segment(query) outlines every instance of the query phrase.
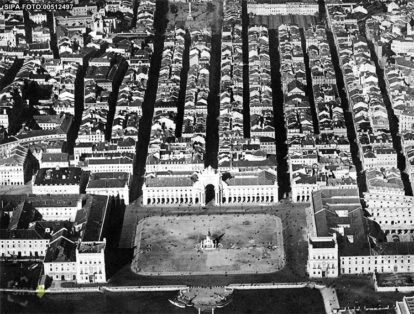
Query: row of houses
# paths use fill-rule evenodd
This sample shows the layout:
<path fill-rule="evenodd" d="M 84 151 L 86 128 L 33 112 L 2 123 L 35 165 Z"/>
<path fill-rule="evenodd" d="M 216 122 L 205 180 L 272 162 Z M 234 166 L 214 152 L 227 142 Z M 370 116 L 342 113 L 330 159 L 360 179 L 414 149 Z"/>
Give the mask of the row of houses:
<path fill-rule="evenodd" d="M 225 4 L 222 33 L 221 60 L 220 109 L 219 122 L 219 144 L 218 163 L 220 167 L 227 163 L 232 163 L 234 155 L 234 150 L 239 142 L 243 139 L 244 135 L 243 102 L 243 61 L 242 40 L 241 11 L 241 6 L 239 2 L 235 1 Z M 250 103 L 252 119 L 254 117 L 256 101 Z M 249 71 L 251 69 L 249 62 Z"/>
<path fill-rule="evenodd" d="M 346 128 L 344 114 L 338 92 L 336 81 L 335 73 L 332 62 L 332 58 L 324 26 L 320 25 L 305 30 L 304 32 L 306 43 L 306 49 L 309 60 L 309 69 L 311 76 L 314 100 L 317 117 L 319 132 L 323 133 L 346 134 Z"/>
<path fill-rule="evenodd" d="M 306 93 L 306 72 L 303 52 L 299 27 L 296 25 L 286 25 L 284 24 L 278 27 L 279 45 L 279 52 L 281 63 L 281 70 L 282 84 L 284 96 L 284 103 L 285 125 L 287 129 L 288 140 L 295 135 L 314 134 L 314 127 L 312 117 L 312 113 L 308 96 Z"/>
<path fill-rule="evenodd" d="M 175 138 L 175 121 L 174 123 L 175 112 L 163 113 L 159 110 L 155 117 L 160 124 L 152 129 L 153 139 L 150 145 L 150 151 L 147 161 L 146 169 L 147 173 L 167 171 L 185 171 L 190 169 L 194 171 L 204 169 L 205 142 L 206 134 L 207 110 L 207 100 L 209 93 L 209 74 L 211 39 L 211 31 L 206 28 L 195 28 L 188 29 L 191 43 L 189 49 L 189 68 L 184 103 L 183 123 L 180 138 Z M 159 136 L 158 140 L 153 137 Z"/>
<path fill-rule="evenodd" d="M 278 201 L 278 187 L 277 182 L 272 102 L 270 82 L 269 41 L 267 28 L 260 26 L 251 26 L 248 31 L 249 39 L 250 113 L 254 116 L 262 115 L 263 109 L 268 109 L 270 122 L 256 121 L 252 124 L 252 139 L 243 139 L 243 75 L 242 30 L 240 22 L 241 4 L 237 1 L 230 1 L 224 7 L 221 68 L 218 169 L 205 168 L 202 159 L 204 153 L 206 105 L 208 90 L 208 74 L 209 65 L 204 63 L 210 56 L 210 31 L 194 29 L 188 30 L 191 38 L 190 53 L 190 65 L 185 102 L 182 138 L 176 139 L 171 136 L 175 128 L 174 115 L 170 112 L 168 119 L 156 110 L 154 121 L 159 124 L 153 128 L 147 164 L 147 173 L 143 187 L 143 205 L 148 206 L 203 206 L 207 204 L 222 205 L 229 205 L 274 203 Z M 270 136 L 265 138 L 262 133 L 264 128 L 269 128 Z M 192 116 L 200 120 L 193 120 L 193 127 L 189 129 Z M 195 132 L 194 127 L 201 131 Z"/>
<path fill-rule="evenodd" d="M 124 112 L 133 113 L 133 112 L 140 116 L 142 115 L 142 105 L 147 87 L 148 75 L 149 69 L 149 65 L 134 65 L 130 64 L 124 77 L 119 89 L 118 97 L 116 107 L 116 114 L 122 111 Z M 132 60 L 130 58 L 126 60 L 129 62 Z"/>
<path fill-rule="evenodd" d="M 249 88 L 250 132 L 252 137 L 275 137 L 273 105 L 271 82 L 270 60 L 269 51 L 269 36 L 268 27 L 261 25 L 251 25 L 248 29 L 249 57 Z"/>
<path fill-rule="evenodd" d="M 307 268 L 310 277 L 336 277 L 340 274 L 367 274 L 390 273 L 397 278 L 413 272 L 412 261 L 414 257 L 412 209 L 413 196 L 405 196 L 400 171 L 395 168 L 396 163 L 389 134 L 372 128 L 364 132 L 360 126 L 357 131 L 358 143 L 362 157 L 368 191 L 364 193 L 364 209 L 361 205 L 358 188 L 337 190 L 323 189 L 312 193 L 311 211 L 312 219 L 308 242 L 309 254 Z M 334 38 L 340 57 L 340 66 L 352 63 L 352 71 L 348 71 L 342 67 L 346 88 L 352 109 L 354 88 L 349 88 L 354 83 L 360 86 L 357 93 L 364 95 L 374 93 L 373 98 L 378 97 L 378 87 L 372 84 L 368 84 L 361 79 L 366 73 L 371 65 L 371 58 L 365 42 L 358 36 L 358 31 L 350 21 L 351 15 L 335 5 L 329 5 L 328 10 L 328 21 L 334 32 Z M 356 57 L 354 61 L 349 61 L 350 55 L 343 53 L 342 48 L 349 49 L 353 46 L 362 48 L 363 57 Z M 365 66 L 363 75 L 359 76 L 358 72 Z M 351 35 L 355 32 L 356 36 Z"/>
<path fill-rule="evenodd" d="M 397 153 L 394 148 L 389 129 L 389 117 L 379 88 L 375 65 L 371 59 L 371 54 L 365 37 L 361 36 L 357 27 L 349 26 L 350 22 L 342 18 L 338 21 L 333 13 L 331 20 L 335 44 L 338 52 L 340 65 L 345 83 L 345 87 L 356 130 L 359 154 L 365 173 L 368 191 L 381 190 L 387 190 L 391 193 L 404 194 L 404 190 L 399 171 L 396 167 Z M 341 9 L 331 5 L 329 12 L 334 13 Z"/>
<path fill-rule="evenodd" d="M 185 44 L 185 29 L 174 26 L 172 29 L 168 29 L 164 43 L 164 49 L 162 53 L 161 66 L 159 77 L 156 99 L 155 110 L 161 109 L 161 110 L 177 112 L 177 102 L 180 89 L 181 73 L 183 66 L 183 56 Z"/>
<path fill-rule="evenodd" d="M 190 164 L 194 165 L 193 169 L 198 169 L 204 160 L 205 150 L 205 144 L 207 121 L 207 101 L 210 90 L 209 85 L 210 77 L 209 68 L 210 70 L 211 36 L 211 31 L 206 28 L 201 29 L 191 28 L 190 33 L 189 66 L 184 104 L 184 112 L 182 130 L 180 143 L 185 142 L 189 153 L 187 157 L 191 161 Z"/>

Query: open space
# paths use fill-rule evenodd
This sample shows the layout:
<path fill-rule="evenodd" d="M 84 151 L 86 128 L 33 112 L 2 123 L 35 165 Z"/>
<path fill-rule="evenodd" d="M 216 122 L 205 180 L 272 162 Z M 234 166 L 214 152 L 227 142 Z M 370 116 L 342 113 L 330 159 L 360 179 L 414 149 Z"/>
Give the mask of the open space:
<path fill-rule="evenodd" d="M 131 266 L 133 271 L 142 275 L 173 275 L 230 274 L 266 273 L 275 272 L 283 268 L 285 264 L 285 260 L 283 244 L 283 233 L 281 219 L 275 216 L 263 214 L 235 214 L 231 215 L 170 216 L 146 218 L 139 223 L 137 229 L 135 256 Z M 200 249 L 199 245 L 206 236 L 209 231 L 213 239 L 219 239 L 219 247 L 211 250 Z"/>

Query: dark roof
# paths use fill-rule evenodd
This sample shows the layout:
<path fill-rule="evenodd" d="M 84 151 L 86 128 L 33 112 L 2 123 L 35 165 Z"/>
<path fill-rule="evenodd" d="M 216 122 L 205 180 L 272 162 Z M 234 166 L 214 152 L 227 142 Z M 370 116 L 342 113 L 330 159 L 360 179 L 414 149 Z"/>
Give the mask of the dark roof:
<path fill-rule="evenodd" d="M 78 249 L 79 253 L 97 253 L 101 252 L 102 249 L 105 249 L 106 245 L 105 243 L 99 242 L 86 242 L 88 243 L 83 242 L 79 245 Z"/>
<path fill-rule="evenodd" d="M 88 199 L 85 207 L 88 211 L 87 224 L 86 222 L 85 232 L 82 241 L 101 241 L 102 232 L 104 225 L 104 221 L 108 205 L 108 200 L 109 200 L 108 196 L 95 195 L 91 195 Z"/>
<path fill-rule="evenodd" d="M 73 242 L 64 237 L 60 237 L 59 239 L 51 243 L 47 251 L 44 262 L 76 262 L 76 243 Z"/>
<path fill-rule="evenodd" d="M 173 187 L 192 186 L 193 182 L 189 176 L 185 177 L 170 176 L 172 177 L 162 176 L 164 177 L 159 177 L 151 178 L 153 177 L 146 178 L 145 182 L 148 187 Z"/>
<path fill-rule="evenodd" d="M 242 173 L 238 173 L 233 177 L 229 178 L 226 182 L 228 185 L 233 186 L 259 185 L 274 185 L 277 179 L 275 175 L 271 173 L 266 171 L 263 171 L 259 173 L 245 173 L 247 174 Z"/>
<path fill-rule="evenodd" d="M 72 167 L 63 168 L 44 168 L 39 170 L 36 176 L 34 184 L 37 185 L 79 185 L 81 177 L 82 172 L 82 168 Z"/>
<path fill-rule="evenodd" d="M 67 162 L 69 158 L 69 157 L 67 153 L 43 153 L 41 159 L 42 162 Z"/>
<path fill-rule="evenodd" d="M 9 239 L 42 239 L 42 238 L 35 230 L 31 229 L 25 230 L 27 229 L 18 229 L 14 230 L 0 229 L 0 239 L 4 240 Z"/>
<path fill-rule="evenodd" d="M 335 198 L 335 194 L 343 192 L 343 190 L 335 191 L 335 189 L 326 189 L 319 191 L 312 192 L 312 202 L 315 218 L 315 222 L 318 236 L 329 236 L 337 232 L 339 251 L 342 256 L 367 255 L 369 254 L 368 234 L 366 220 L 363 215 L 362 208 L 359 203 L 355 198 L 342 198 L 342 200 L 345 204 L 345 206 L 340 206 L 330 207 L 329 204 L 334 196 Z M 339 216 L 336 210 L 347 210 L 348 212 L 347 216 Z M 345 227 L 344 234 L 341 234 L 337 231 L 339 226 L 348 226 L 350 227 Z M 358 193 L 358 189 L 350 189 L 355 191 L 351 193 Z M 352 241 L 347 238 L 352 236 Z M 351 202 L 347 205 L 345 202 Z M 326 194 L 322 195 L 322 191 Z M 328 190 L 332 193 L 327 192 Z"/>
<path fill-rule="evenodd" d="M 372 250 L 373 255 L 413 255 L 414 253 L 414 242 L 383 242 L 385 243 L 380 243 L 375 246 Z"/>
<path fill-rule="evenodd" d="M 335 241 L 331 240 L 333 241 L 310 241 L 310 242 L 312 245 L 312 247 L 317 249 L 324 248 L 334 248 L 335 246 Z"/>

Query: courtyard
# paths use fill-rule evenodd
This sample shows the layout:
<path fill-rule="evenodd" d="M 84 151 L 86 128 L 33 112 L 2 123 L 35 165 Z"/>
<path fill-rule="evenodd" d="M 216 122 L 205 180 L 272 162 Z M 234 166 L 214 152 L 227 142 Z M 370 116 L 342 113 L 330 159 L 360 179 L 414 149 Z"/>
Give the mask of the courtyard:
<path fill-rule="evenodd" d="M 221 215 L 175 216 L 149 217 L 142 220 L 138 223 L 135 242 L 135 252 L 131 267 L 132 271 L 141 275 L 193 275 L 216 274 L 254 274 L 275 272 L 281 270 L 285 264 L 282 222 L 280 218 L 269 214 L 225 214 Z M 205 239 L 209 231 L 212 238 L 217 240 L 219 244 L 217 248 L 208 250 L 199 248 L 201 241 Z"/>

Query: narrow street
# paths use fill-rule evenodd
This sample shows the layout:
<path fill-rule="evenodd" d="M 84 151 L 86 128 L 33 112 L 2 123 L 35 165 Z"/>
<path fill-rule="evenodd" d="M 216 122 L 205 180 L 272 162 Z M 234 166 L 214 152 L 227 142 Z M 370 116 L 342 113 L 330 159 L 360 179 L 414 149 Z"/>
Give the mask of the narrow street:
<path fill-rule="evenodd" d="M 249 79 L 249 56 L 248 58 L 249 51 L 248 34 L 249 20 L 249 16 L 247 12 L 247 0 L 242 0 L 242 40 L 243 46 L 242 44 L 243 54 L 243 119 L 244 127 L 243 132 L 245 138 L 250 138 L 250 102 Z"/>
<path fill-rule="evenodd" d="M 189 52 L 191 44 L 191 39 L 190 34 L 187 28 L 185 38 L 185 46 L 183 54 L 183 66 L 181 71 L 180 80 L 180 91 L 178 96 L 177 105 L 177 111 L 175 137 L 180 138 L 182 134 L 182 130 L 184 114 L 185 100 L 187 83 L 188 79 L 188 73 L 190 64 L 189 59 Z"/>
<path fill-rule="evenodd" d="M 166 16 L 168 9 L 168 1 L 158 0 L 156 3 L 156 9 L 154 19 L 154 27 L 155 31 L 154 42 L 154 52 L 151 59 L 147 88 L 142 106 L 143 113 L 140 122 L 138 137 L 138 141 L 136 147 L 136 156 L 134 162 L 134 169 L 130 192 L 130 200 L 132 201 L 140 197 L 143 178 L 150 139 L 152 122 L 160 69 L 161 65 L 161 59 L 164 48 L 165 31 L 168 23 Z"/>
<path fill-rule="evenodd" d="M 309 62 L 309 58 L 308 54 L 306 50 L 306 41 L 304 32 L 304 28 L 300 28 L 301 42 L 304 60 L 306 71 L 306 79 L 307 83 L 306 88 L 306 95 L 308 96 L 310 107 L 312 113 L 312 117 L 314 129 L 314 134 L 319 134 L 319 126 L 316 107 L 314 97 L 313 91 L 313 87 Z"/>
<path fill-rule="evenodd" d="M 366 180 L 365 175 L 362 170 L 363 169 L 359 154 L 358 140 L 354 123 L 354 120 L 351 111 L 349 102 L 346 94 L 344 80 L 341 69 L 339 65 L 339 61 L 338 54 L 335 44 L 333 35 L 331 30 L 327 27 L 326 31 L 327 37 L 331 52 L 333 65 L 334 67 L 339 95 L 341 99 L 342 106 L 344 113 L 347 130 L 347 134 L 350 144 L 353 163 L 355 165 L 357 172 L 357 180 L 359 188 L 360 197 L 363 197 L 363 193 L 367 191 Z"/>
<path fill-rule="evenodd" d="M 210 71 L 209 81 L 210 90 L 207 101 L 208 110 L 206 134 L 206 148 L 205 167 L 210 166 L 217 170 L 218 166 L 218 148 L 219 140 L 218 129 L 220 109 L 220 91 L 221 69 L 221 49 L 222 31 L 223 9 L 223 2 L 218 0 L 215 3 L 217 12 L 216 13 L 215 22 L 213 20 L 211 29 L 212 33 Z"/>
<path fill-rule="evenodd" d="M 107 122 L 105 135 L 105 139 L 108 141 L 111 139 L 113 122 L 115 114 L 118 97 L 119 91 L 120 86 L 128 68 L 128 63 L 124 58 L 119 56 L 115 56 L 115 60 L 117 68 L 114 78 L 112 82 L 112 90 L 109 96 L 108 103 L 109 108 L 107 118 Z"/>
<path fill-rule="evenodd" d="M 393 146 L 397 153 L 397 166 L 401 173 L 401 178 L 404 185 L 405 195 L 412 196 L 413 193 L 408 174 L 404 172 L 406 166 L 406 162 L 405 157 L 402 152 L 401 138 L 399 134 L 399 125 L 398 118 L 395 116 L 387 89 L 384 77 L 384 70 L 380 67 L 377 56 L 375 52 L 374 45 L 368 39 L 367 42 L 371 53 L 371 57 L 375 64 L 376 68 L 376 73 L 378 77 L 378 84 L 380 88 L 384 103 L 387 109 L 388 118 L 389 122 L 390 130 L 393 142 Z"/>
<path fill-rule="evenodd" d="M 284 97 L 282 87 L 280 68 L 279 46 L 278 33 L 276 29 L 269 29 L 269 47 L 271 66 L 272 89 L 273 93 L 273 107 L 275 126 L 277 161 L 277 176 L 279 188 L 279 200 L 284 198 L 285 193 L 289 193 L 290 189 L 290 181 L 288 172 L 287 153 L 288 155 L 287 136 L 287 131 L 285 126 L 284 105 L 283 101 Z"/>

